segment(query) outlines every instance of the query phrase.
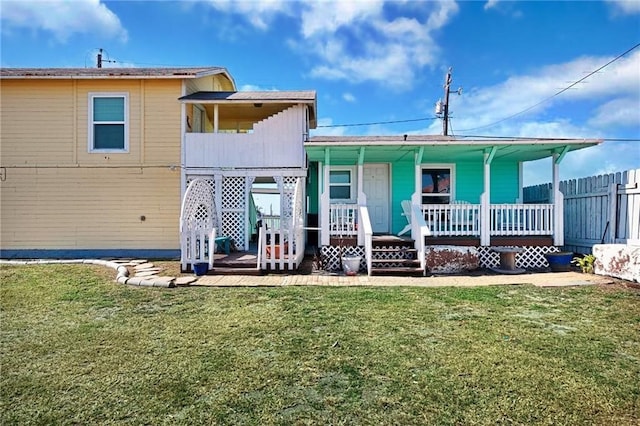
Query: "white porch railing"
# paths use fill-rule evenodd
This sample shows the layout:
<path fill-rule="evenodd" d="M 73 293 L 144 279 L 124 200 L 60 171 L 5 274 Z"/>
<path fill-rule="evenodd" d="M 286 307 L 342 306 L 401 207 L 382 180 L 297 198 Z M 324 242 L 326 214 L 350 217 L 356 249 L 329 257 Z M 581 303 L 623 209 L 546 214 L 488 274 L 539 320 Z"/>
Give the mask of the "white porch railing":
<path fill-rule="evenodd" d="M 553 204 L 492 204 L 489 208 L 489 233 L 493 236 L 553 235 L 554 228 L 553 217 Z M 430 230 L 432 236 L 466 236 L 481 237 L 481 204 L 423 204 L 422 209 L 422 216 Z"/>
<path fill-rule="evenodd" d="M 432 236 L 480 236 L 480 204 L 424 204 L 422 207 L 422 216 L 426 224 L 429 228 Z"/>
<path fill-rule="evenodd" d="M 332 236 L 357 236 L 358 230 L 358 219 L 357 215 L 358 209 L 358 204 L 337 204 L 331 203 L 329 211 L 329 234 Z"/>
<path fill-rule="evenodd" d="M 553 219 L 553 204 L 492 204 L 490 207 L 490 234 L 497 236 L 545 235 L 553 235 L 554 228 Z"/>

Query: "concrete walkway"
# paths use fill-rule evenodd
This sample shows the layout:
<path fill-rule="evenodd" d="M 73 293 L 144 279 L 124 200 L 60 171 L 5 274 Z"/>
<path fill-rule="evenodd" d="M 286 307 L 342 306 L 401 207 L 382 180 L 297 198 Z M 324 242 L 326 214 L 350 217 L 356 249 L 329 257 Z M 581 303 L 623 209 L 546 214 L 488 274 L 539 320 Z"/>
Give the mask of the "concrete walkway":
<path fill-rule="evenodd" d="M 607 284 L 615 282 L 610 277 L 574 272 L 548 273 L 528 273 L 516 275 L 484 274 L 419 277 L 395 277 L 358 275 L 350 276 L 317 273 L 307 274 L 272 274 L 260 276 L 226 275 L 209 275 L 198 277 L 186 274 L 176 277 L 163 275 L 162 268 L 142 259 L 131 260 L 127 259 L 105 260 L 99 259 L 75 259 L 71 260 L 0 260 L 0 265 L 59 264 L 89 264 L 105 266 L 114 269 L 116 273 L 115 281 L 128 285 L 161 287 L 194 286 L 226 287 L 243 286 L 249 287 L 268 286 L 377 286 L 384 287 L 393 286 L 438 287 L 450 286 L 465 287 L 496 285 L 516 285 L 529 284 L 541 287 L 553 287 Z"/>

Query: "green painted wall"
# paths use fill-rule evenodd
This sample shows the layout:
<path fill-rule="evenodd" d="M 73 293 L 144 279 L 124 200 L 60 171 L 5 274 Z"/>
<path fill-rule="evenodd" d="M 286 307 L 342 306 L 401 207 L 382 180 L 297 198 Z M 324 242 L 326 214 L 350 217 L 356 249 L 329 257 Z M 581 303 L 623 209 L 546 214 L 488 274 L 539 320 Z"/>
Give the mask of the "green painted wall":
<path fill-rule="evenodd" d="M 405 218 L 402 214 L 401 200 L 411 199 L 415 186 L 414 174 L 415 170 L 413 156 L 408 155 L 402 159 L 390 163 L 391 181 L 391 230 L 395 234 L 401 231 L 407 223 Z M 517 163 L 493 160 L 491 167 L 491 203 L 515 203 L 519 195 L 519 168 Z M 455 162 L 455 199 L 467 201 L 473 204 L 478 204 L 483 190 L 483 184 L 484 169 L 481 161 Z M 318 162 L 312 161 L 309 165 L 307 183 L 307 193 L 309 197 L 309 213 L 314 214 L 319 213 L 318 171 Z M 340 159 L 334 154 L 331 159 L 331 165 L 355 165 L 353 157 L 347 160 Z M 384 160 L 376 158 L 375 162 L 384 162 Z"/>
<path fill-rule="evenodd" d="M 309 200 L 308 213 L 317 214 L 319 211 L 319 201 L 320 195 L 318 191 L 318 162 L 310 162 L 308 166 L 307 177 L 307 185 L 306 192 Z"/>
<path fill-rule="evenodd" d="M 415 183 L 414 174 L 415 168 L 413 159 L 409 159 L 404 161 L 398 161 L 391 164 L 391 196 L 392 200 L 391 205 L 391 230 L 395 235 L 402 230 L 407 223 L 406 219 L 402 214 L 401 202 L 404 200 L 410 200 L 415 188 Z"/>

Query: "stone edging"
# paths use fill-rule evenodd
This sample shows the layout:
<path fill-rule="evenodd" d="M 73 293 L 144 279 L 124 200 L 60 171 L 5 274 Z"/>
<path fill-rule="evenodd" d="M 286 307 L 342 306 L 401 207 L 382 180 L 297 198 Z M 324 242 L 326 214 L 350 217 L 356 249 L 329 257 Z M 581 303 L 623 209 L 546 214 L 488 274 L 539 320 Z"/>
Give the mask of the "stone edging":
<path fill-rule="evenodd" d="M 8 260 L 0 259 L 0 264 L 17 265 L 59 264 L 90 264 L 108 267 L 115 270 L 117 274 L 115 279 L 118 283 L 139 286 L 172 288 L 178 285 L 185 285 L 196 280 L 195 278 L 187 277 L 183 280 L 172 277 L 164 277 L 152 274 L 161 271 L 151 263 L 144 260 L 112 260 L 92 259 L 48 260 L 44 259 L 36 260 Z M 140 276 L 138 275 L 131 277 L 127 266 L 131 266 L 136 270 L 136 274 L 142 274 L 147 271 L 149 276 Z"/>

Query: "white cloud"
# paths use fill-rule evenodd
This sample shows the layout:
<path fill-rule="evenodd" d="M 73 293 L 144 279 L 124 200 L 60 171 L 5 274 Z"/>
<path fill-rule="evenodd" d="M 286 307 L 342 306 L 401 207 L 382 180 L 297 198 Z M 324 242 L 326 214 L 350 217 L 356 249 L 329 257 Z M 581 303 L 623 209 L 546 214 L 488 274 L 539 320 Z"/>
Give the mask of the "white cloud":
<path fill-rule="evenodd" d="M 595 115 L 589 121 L 590 126 L 599 127 L 613 128 L 617 126 L 635 126 L 640 135 L 640 100 L 637 98 L 618 98 L 604 104 L 598 108 Z"/>
<path fill-rule="evenodd" d="M 487 10 L 496 7 L 499 1 L 500 0 L 489 0 L 485 3 L 484 8 L 484 10 Z"/>
<path fill-rule="evenodd" d="M 347 92 L 342 95 L 343 99 L 347 102 L 352 103 L 356 102 L 356 99 L 354 95 L 350 93 Z"/>
<path fill-rule="evenodd" d="M 640 13 L 640 1 L 636 0 L 605 0 L 611 5 L 615 12 L 623 14 L 630 14 L 628 15 Z"/>
<path fill-rule="evenodd" d="M 37 1 L 39 2 L 10 0 L 2 2 L 2 9 L 1 18 L 3 26 L 3 31 L 25 28 L 32 30 L 51 32 L 59 42 L 64 42 L 74 34 L 87 34 L 96 33 L 109 38 L 117 38 L 123 42 L 127 41 L 128 36 L 119 19 L 110 9 L 98 0 L 83 0 L 69 1 L 59 0 Z"/>
<path fill-rule="evenodd" d="M 394 15 L 389 14 L 387 2 L 380 0 L 289 2 L 283 0 L 255 1 L 208 0 L 208 4 L 220 11 L 242 15 L 251 25 L 265 31 L 278 14 L 298 17 L 300 39 L 287 41 L 287 45 L 304 55 L 312 56 L 314 65 L 310 71 L 312 77 L 334 80 L 348 80 L 354 82 L 376 81 L 397 89 L 410 89 L 420 68 L 435 63 L 439 49 L 432 37 L 433 33 L 445 26 L 458 11 L 458 4 L 452 1 L 440 2 L 393 2 Z"/>
<path fill-rule="evenodd" d="M 320 127 L 323 126 L 331 126 L 334 124 L 332 118 L 325 117 L 323 118 L 319 118 L 317 124 L 318 128 L 310 130 L 310 135 L 313 136 L 319 135 L 328 136 L 342 136 L 346 134 L 346 127 Z"/>
<path fill-rule="evenodd" d="M 435 63 L 438 47 L 432 38 L 432 33 L 446 25 L 458 10 L 456 2 L 421 2 L 419 12 L 414 4 L 408 4 L 406 11 L 411 11 L 411 16 L 387 16 L 384 2 L 378 1 L 333 2 L 329 8 L 325 2 L 310 3 L 302 15 L 302 34 L 306 43 L 305 51 L 315 52 L 321 62 L 311 70 L 311 76 L 335 80 L 342 79 L 354 82 L 374 81 L 384 83 L 389 87 L 405 90 L 410 88 L 418 70 L 427 65 Z"/>
<path fill-rule="evenodd" d="M 529 110 L 503 122 L 510 128 L 515 123 L 526 121 L 545 121 L 543 115 L 550 107 L 569 106 L 573 103 L 596 102 L 608 103 L 620 98 L 628 99 L 640 105 L 640 81 L 637 76 L 640 65 L 640 51 L 633 51 L 628 57 L 624 57 L 567 91 L 533 108 L 530 108 L 558 92 L 560 88 L 568 86 L 567 81 L 576 81 L 585 76 L 585 71 L 593 71 L 612 59 L 611 57 L 585 57 L 561 64 L 544 66 L 532 74 L 513 76 L 494 86 L 468 89 L 461 97 L 453 96 L 450 100 L 450 109 L 457 128 L 461 131 L 465 129 L 476 129 L 495 134 L 502 126 L 482 127 L 498 122 L 522 111 Z"/>
<path fill-rule="evenodd" d="M 253 26 L 262 30 L 267 30 L 271 22 L 278 14 L 285 13 L 289 13 L 292 2 L 288 2 L 284 0 L 257 0 L 245 1 L 223 0 L 211 0 L 207 1 L 213 8 L 223 12 L 240 14 L 244 16 Z"/>

